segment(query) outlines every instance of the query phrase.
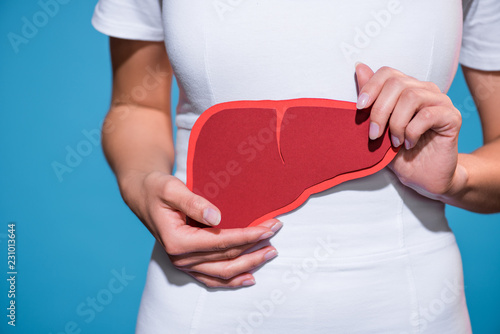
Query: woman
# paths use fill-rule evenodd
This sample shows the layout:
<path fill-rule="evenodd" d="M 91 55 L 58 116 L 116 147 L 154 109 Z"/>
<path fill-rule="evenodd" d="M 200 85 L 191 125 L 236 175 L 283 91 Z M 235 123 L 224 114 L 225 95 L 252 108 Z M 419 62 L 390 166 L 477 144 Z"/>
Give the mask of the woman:
<path fill-rule="evenodd" d="M 444 214 L 445 203 L 480 212 L 500 212 L 500 144 L 499 93 L 500 41 L 495 33 L 500 27 L 500 4 L 494 0 L 477 0 L 463 4 L 457 0 L 296 1 L 274 0 L 267 1 L 99 0 L 92 24 L 110 37 L 113 72 L 113 101 L 103 129 L 103 149 L 116 175 L 124 200 L 156 238 L 136 328 L 142 333 L 471 333 L 464 294 L 461 260 L 457 246 Z M 322 98 L 357 102 L 359 109 L 372 107 L 369 138 L 377 138 L 388 123 L 394 146 L 403 146 L 391 166 L 373 175 L 346 183 L 312 196 L 300 208 L 255 227 L 227 230 L 199 229 L 185 225 L 185 215 L 210 226 L 218 225 L 221 212 L 207 200 L 190 192 L 185 186 L 187 145 L 191 127 L 203 111 L 220 102 L 243 100 L 279 100 L 303 97 Z M 455 74 L 460 50 L 463 10 L 465 15 L 461 63 L 483 122 L 484 146 L 471 154 L 457 154 L 457 140 L 461 122 L 460 114 L 445 94 Z M 180 95 L 176 119 L 178 131 L 174 150 L 170 112 L 170 89 L 173 74 L 179 83 Z M 174 155 L 177 169 L 172 177 Z"/>

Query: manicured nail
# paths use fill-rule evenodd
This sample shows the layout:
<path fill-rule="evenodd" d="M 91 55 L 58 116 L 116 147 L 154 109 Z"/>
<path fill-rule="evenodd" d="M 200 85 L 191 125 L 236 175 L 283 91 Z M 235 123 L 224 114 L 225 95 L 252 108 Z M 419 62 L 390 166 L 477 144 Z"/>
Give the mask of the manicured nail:
<path fill-rule="evenodd" d="M 215 226 L 219 224 L 221 220 L 221 216 L 220 216 L 219 212 L 211 208 L 206 208 L 203 212 L 203 218 L 205 221 L 207 223 L 213 226 Z"/>
<path fill-rule="evenodd" d="M 256 283 L 254 279 L 246 279 L 248 280 L 244 280 L 242 283 L 242 286 L 251 286 L 255 284 Z"/>
<path fill-rule="evenodd" d="M 275 233 L 276 232 L 283 226 L 283 223 L 279 221 L 276 224 L 271 227 L 271 231 Z"/>
<path fill-rule="evenodd" d="M 394 147 L 399 147 L 401 144 L 400 140 L 398 139 L 399 138 L 393 135 L 391 135 L 391 140 L 393 144 Z"/>
<path fill-rule="evenodd" d="M 267 232 L 263 234 L 259 237 L 258 241 L 259 239 L 259 241 L 262 240 L 267 239 L 274 235 L 274 232 Z"/>
<path fill-rule="evenodd" d="M 369 132 L 369 138 L 372 140 L 374 140 L 378 138 L 379 134 L 379 127 L 377 123 L 372 122 L 370 123 Z"/>
<path fill-rule="evenodd" d="M 274 249 L 272 250 L 267 252 L 264 256 L 265 260 L 267 261 L 277 256 L 278 254 L 278 252 Z"/>
<path fill-rule="evenodd" d="M 411 147 L 411 144 L 409 140 L 405 139 L 405 147 L 408 151 Z"/>
<path fill-rule="evenodd" d="M 364 109 L 367 105 L 369 100 L 369 96 L 367 93 L 363 93 L 358 97 L 357 104 L 357 109 Z"/>

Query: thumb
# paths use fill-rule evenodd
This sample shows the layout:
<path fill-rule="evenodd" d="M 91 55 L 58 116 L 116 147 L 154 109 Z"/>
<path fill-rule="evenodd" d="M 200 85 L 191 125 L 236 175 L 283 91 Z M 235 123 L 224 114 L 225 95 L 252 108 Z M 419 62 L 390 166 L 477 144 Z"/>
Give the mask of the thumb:
<path fill-rule="evenodd" d="M 171 192 L 172 195 L 168 201 L 171 206 L 187 215 L 189 217 L 203 224 L 211 226 L 215 226 L 219 224 L 221 220 L 221 214 L 218 208 L 203 197 L 193 193 L 180 181 L 179 182 L 175 190 Z M 173 187 L 171 187 L 172 191 Z"/>
<path fill-rule="evenodd" d="M 365 85 L 370 79 L 374 74 L 374 73 L 369 66 L 363 63 L 358 62 L 355 67 L 357 86 L 358 84 L 358 95 L 362 94 L 362 90 Z"/>

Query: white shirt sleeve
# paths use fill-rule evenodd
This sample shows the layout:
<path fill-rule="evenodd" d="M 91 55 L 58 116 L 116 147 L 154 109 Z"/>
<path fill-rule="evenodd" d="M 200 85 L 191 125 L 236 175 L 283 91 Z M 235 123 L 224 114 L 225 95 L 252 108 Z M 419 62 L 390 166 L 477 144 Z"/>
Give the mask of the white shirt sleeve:
<path fill-rule="evenodd" d="M 500 70 L 500 0 L 468 0 L 465 7 L 462 46 L 459 61 L 465 66 L 481 70 Z"/>
<path fill-rule="evenodd" d="M 93 26 L 99 31 L 107 35 L 119 38 L 150 41 L 160 41 L 164 40 L 160 0 L 99 0 L 95 8 L 92 20 Z"/>

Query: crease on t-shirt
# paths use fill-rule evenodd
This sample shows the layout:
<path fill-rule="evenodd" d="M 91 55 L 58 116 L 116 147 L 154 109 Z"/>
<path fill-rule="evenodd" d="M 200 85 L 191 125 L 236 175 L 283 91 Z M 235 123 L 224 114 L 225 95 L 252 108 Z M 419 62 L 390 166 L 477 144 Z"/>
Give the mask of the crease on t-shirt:
<path fill-rule="evenodd" d="M 199 293 L 193 313 L 191 321 L 190 329 L 189 334 L 197 334 L 200 327 L 201 322 L 201 318 L 204 313 L 206 305 L 206 301 L 208 292 L 206 289 L 207 288 L 203 288 L 199 290 Z"/>
<path fill-rule="evenodd" d="M 463 18 L 464 22 L 468 14 L 470 9 L 473 2 L 473 0 L 462 0 L 463 16 Z"/>
<path fill-rule="evenodd" d="M 435 44 L 436 40 L 435 38 L 436 32 L 437 31 L 433 30 L 431 46 L 429 56 L 429 63 L 426 75 L 425 76 L 425 81 L 430 81 L 431 75 L 433 68 L 434 64 L 434 60 Z"/>
<path fill-rule="evenodd" d="M 206 79 L 208 83 L 208 90 L 210 95 L 211 101 L 211 106 L 216 104 L 216 100 L 213 88 L 213 84 L 212 82 L 209 64 L 208 49 L 207 39 L 206 34 L 207 34 L 206 23 L 207 22 L 206 17 L 206 13 L 203 19 L 203 54 L 204 64 Z"/>
<path fill-rule="evenodd" d="M 412 320 L 410 324 L 411 330 L 413 334 L 421 333 L 420 322 L 421 324 L 421 318 L 416 281 L 411 255 L 408 246 L 406 238 L 405 219 L 405 202 L 407 191 L 411 191 L 405 187 L 401 195 L 398 207 L 398 222 L 400 233 L 400 238 L 399 242 L 400 246 L 405 252 L 406 267 L 405 273 L 407 278 L 410 300 L 409 299 L 411 310 L 410 319 Z M 434 33 L 433 38 L 434 40 Z"/>

